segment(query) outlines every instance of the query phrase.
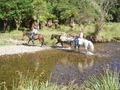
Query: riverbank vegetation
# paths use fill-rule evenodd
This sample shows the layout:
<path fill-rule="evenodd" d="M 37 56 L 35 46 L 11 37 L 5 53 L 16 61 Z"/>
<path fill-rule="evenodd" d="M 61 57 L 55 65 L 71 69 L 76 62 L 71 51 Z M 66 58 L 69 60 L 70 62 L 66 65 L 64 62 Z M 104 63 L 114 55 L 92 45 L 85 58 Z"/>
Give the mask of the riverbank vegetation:
<path fill-rule="evenodd" d="M 77 36 L 81 27 L 82 29 L 83 27 L 82 25 L 77 25 L 74 30 L 70 30 L 71 28 L 69 26 L 61 25 L 60 24 L 59 28 L 55 29 L 55 27 L 50 27 L 52 28 L 46 27 L 39 30 L 39 33 L 44 35 L 45 37 L 45 43 L 46 41 L 47 45 L 50 45 L 55 44 L 56 40 L 51 40 L 50 38 L 52 34 L 62 34 L 60 33 L 65 32 L 69 35 L 68 36 L 70 35 Z M 120 23 L 113 23 L 109 22 L 111 23 L 105 23 L 104 27 L 103 27 L 102 31 L 99 35 L 98 37 L 104 39 L 108 41 L 108 42 L 114 40 L 114 37 L 120 37 L 120 29 L 119 31 L 120 25 L 119 25 Z M 0 33 L 0 45 L 10 45 L 15 43 L 11 42 L 11 40 L 18 40 L 18 42 L 23 40 L 23 41 L 25 40 L 27 44 L 28 39 L 25 35 L 23 38 L 23 31 L 19 30 L 14 30 L 9 32 L 8 30 L 6 33 Z M 84 31 L 83 29 L 84 34 L 88 35 L 88 36 L 92 34 L 93 33 L 95 28 L 95 24 L 90 24 L 85 26 L 84 25 Z M 35 40 L 35 44 L 37 44 L 40 42 L 36 41 Z M 31 31 L 29 30 L 28 30 L 29 32 Z M 16 44 L 18 44 L 17 42 Z"/>
<path fill-rule="evenodd" d="M 51 83 L 48 81 L 45 82 L 47 83 L 40 83 L 39 80 L 40 77 L 39 76 L 37 77 L 30 77 L 27 75 L 23 75 L 22 72 L 18 72 L 19 77 L 20 78 L 16 80 L 19 80 L 18 83 L 13 82 L 13 85 L 11 90 L 118 90 L 120 89 L 119 82 L 119 72 L 118 74 L 115 70 L 114 72 L 107 69 L 108 70 L 105 70 L 104 74 L 99 74 L 99 76 L 93 76 L 88 79 L 89 80 L 84 81 L 84 83 L 80 85 L 76 84 L 73 83 L 75 82 L 70 82 L 69 85 L 59 85 Z M 7 88 L 3 83 L 4 90 L 10 90 L 8 89 Z"/>

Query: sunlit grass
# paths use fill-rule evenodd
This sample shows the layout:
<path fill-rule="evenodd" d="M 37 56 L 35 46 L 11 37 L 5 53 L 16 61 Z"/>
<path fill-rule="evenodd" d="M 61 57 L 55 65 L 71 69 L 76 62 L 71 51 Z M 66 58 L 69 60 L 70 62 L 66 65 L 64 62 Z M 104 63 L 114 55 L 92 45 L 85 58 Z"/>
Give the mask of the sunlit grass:
<path fill-rule="evenodd" d="M 120 85 L 119 80 L 119 73 L 108 70 L 105 70 L 105 74 L 101 74 L 101 72 L 99 76 L 94 76 L 90 77 L 90 79 L 84 82 L 83 87 L 82 85 L 82 89 L 85 88 L 89 88 L 89 90 L 119 90 L 120 88 L 119 83 Z"/>
<path fill-rule="evenodd" d="M 99 36 L 99 37 L 106 38 L 106 39 L 111 40 L 113 36 L 114 37 L 120 37 L 120 23 L 109 23 L 105 25 L 102 31 Z"/>

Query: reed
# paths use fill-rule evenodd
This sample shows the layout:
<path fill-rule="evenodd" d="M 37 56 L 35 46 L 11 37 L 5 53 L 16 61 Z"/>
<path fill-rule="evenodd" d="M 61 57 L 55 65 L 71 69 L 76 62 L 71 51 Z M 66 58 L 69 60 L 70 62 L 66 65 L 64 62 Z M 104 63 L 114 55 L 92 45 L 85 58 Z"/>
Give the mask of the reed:
<path fill-rule="evenodd" d="M 35 77 L 29 77 L 28 75 L 24 75 L 20 72 L 18 72 L 19 76 L 18 83 L 13 82 L 13 85 L 11 90 L 118 90 L 120 89 L 119 82 L 119 73 L 111 71 L 106 69 L 105 72 L 107 73 L 101 74 L 100 73 L 99 77 L 97 76 L 93 76 L 91 77 L 87 80 L 80 86 L 79 86 L 76 84 L 74 84 L 74 81 L 69 83 L 68 85 L 58 85 L 54 83 L 49 83 L 51 82 L 47 81 L 45 83 L 41 83 L 40 84 L 39 79 L 44 72 L 39 75 L 41 76 Z M 4 86 L 4 90 L 10 90 L 5 86 Z"/>
<path fill-rule="evenodd" d="M 120 85 L 119 80 L 119 72 L 118 74 L 115 70 L 114 72 L 109 70 L 105 70 L 105 74 L 100 74 L 99 76 L 95 76 L 91 77 L 90 78 L 89 80 L 85 81 L 81 88 L 83 90 L 86 88 L 88 88 L 88 90 L 120 90 L 120 88 L 119 83 Z"/>

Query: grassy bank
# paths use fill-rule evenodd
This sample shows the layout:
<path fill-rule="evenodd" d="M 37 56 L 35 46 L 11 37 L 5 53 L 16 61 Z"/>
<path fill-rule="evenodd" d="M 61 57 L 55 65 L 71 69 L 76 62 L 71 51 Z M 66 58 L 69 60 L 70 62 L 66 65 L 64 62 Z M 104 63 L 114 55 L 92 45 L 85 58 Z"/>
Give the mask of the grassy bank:
<path fill-rule="evenodd" d="M 21 75 L 23 74 L 19 72 L 20 79 L 19 77 L 18 81 L 19 79 L 18 83 L 16 83 L 14 82 L 11 90 L 118 90 L 120 89 L 119 82 L 119 73 L 110 71 L 108 70 L 107 69 L 105 74 L 100 74 L 99 78 L 98 76 L 89 77 L 91 78 L 86 81 L 80 86 L 76 85 L 78 84 L 70 83 L 70 84 L 66 86 L 64 85 L 60 85 L 49 83 L 48 81 L 45 83 L 40 83 L 39 81 L 39 77 L 33 77 L 31 78 L 27 76 L 29 75 L 24 76 L 26 75 Z M 4 84 L 3 86 L 3 90 L 9 90 Z"/>
<path fill-rule="evenodd" d="M 93 24 L 85 26 L 81 26 L 75 25 L 77 26 L 73 29 L 75 30 L 71 30 L 69 26 L 60 25 L 58 29 L 53 28 L 55 27 L 51 28 L 47 28 L 47 27 L 40 30 L 39 29 L 39 33 L 43 34 L 45 36 L 45 40 L 47 44 L 53 44 L 57 41 L 55 40 L 50 40 L 51 33 L 52 34 L 62 34 L 60 33 L 65 32 L 69 35 L 78 35 L 79 33 L 80 28 L 83 28 L 84 29 L 84 33 L 88 35 L 92 34 L 93 33 L 95 29 L 95 25 Z M 120 32 L 119 27 L 120 29 L 120 23 L 106 23 L 103 28 L 104 29 L 100 32 L 99 36 L 100 38 L 104 38 L 110 40 L 111 40 L 112 37 L 120 37 Z M 23 33 L 22 31 L 18 31 L 14 30 L 14 31 L 4 33 L 0 33 L 0 45 L 10 45 L 11 43 L 9 39 L 13 39 L 22 40 L 23 38 L 22 33 Z M 24 37 L 25 40 L 28 40 L 27 37 Z M 38 43 L 38 41 L 34 42 L 37 43 Z"/>

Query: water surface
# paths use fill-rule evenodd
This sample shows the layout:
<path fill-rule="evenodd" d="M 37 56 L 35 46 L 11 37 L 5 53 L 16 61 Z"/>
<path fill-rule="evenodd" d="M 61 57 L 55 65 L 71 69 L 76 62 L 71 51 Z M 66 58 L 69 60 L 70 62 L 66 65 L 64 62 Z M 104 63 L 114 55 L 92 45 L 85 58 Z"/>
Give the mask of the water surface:
<path fill-rule="evenodd" d="M 3 56 L 0 56 L 0 83 L 5 82 L 6 82 L 6 85 L 10 88 L 14 79 L 18 79 L 19 75 L 17 73 L 18 71 L 23 73 L 24 74 L 29 74 L 29 76 L 37 76 L 41 74 L 42 73 L 40 80 L 40 82 L 44 82 L 48 79 L 51 83 L 52 82 L 60 84 L 67 84 L 71 82 L 78 83 L 76 84 L 81 84 L 83 81 L 87 79 L 94 74 L 98 73 L 103 71 L 103 68 L 107 67 L 109 64 L 110 69 L 114 70 L 115 69 L 117 68 L 118 72 L 120 69 L 120 43 L 105 43 L 103 44 L 96 44 L 95 47 L 95 56 L 89 56 L 82 53 L 75 52 L 66 50 L 57 50 L 55 49 L 51 50 L 47 50 L 29 54 L 25 53 L 26 54 L 19 54 Z M 34 70 L 37 68 L 37 71 Z"/>

